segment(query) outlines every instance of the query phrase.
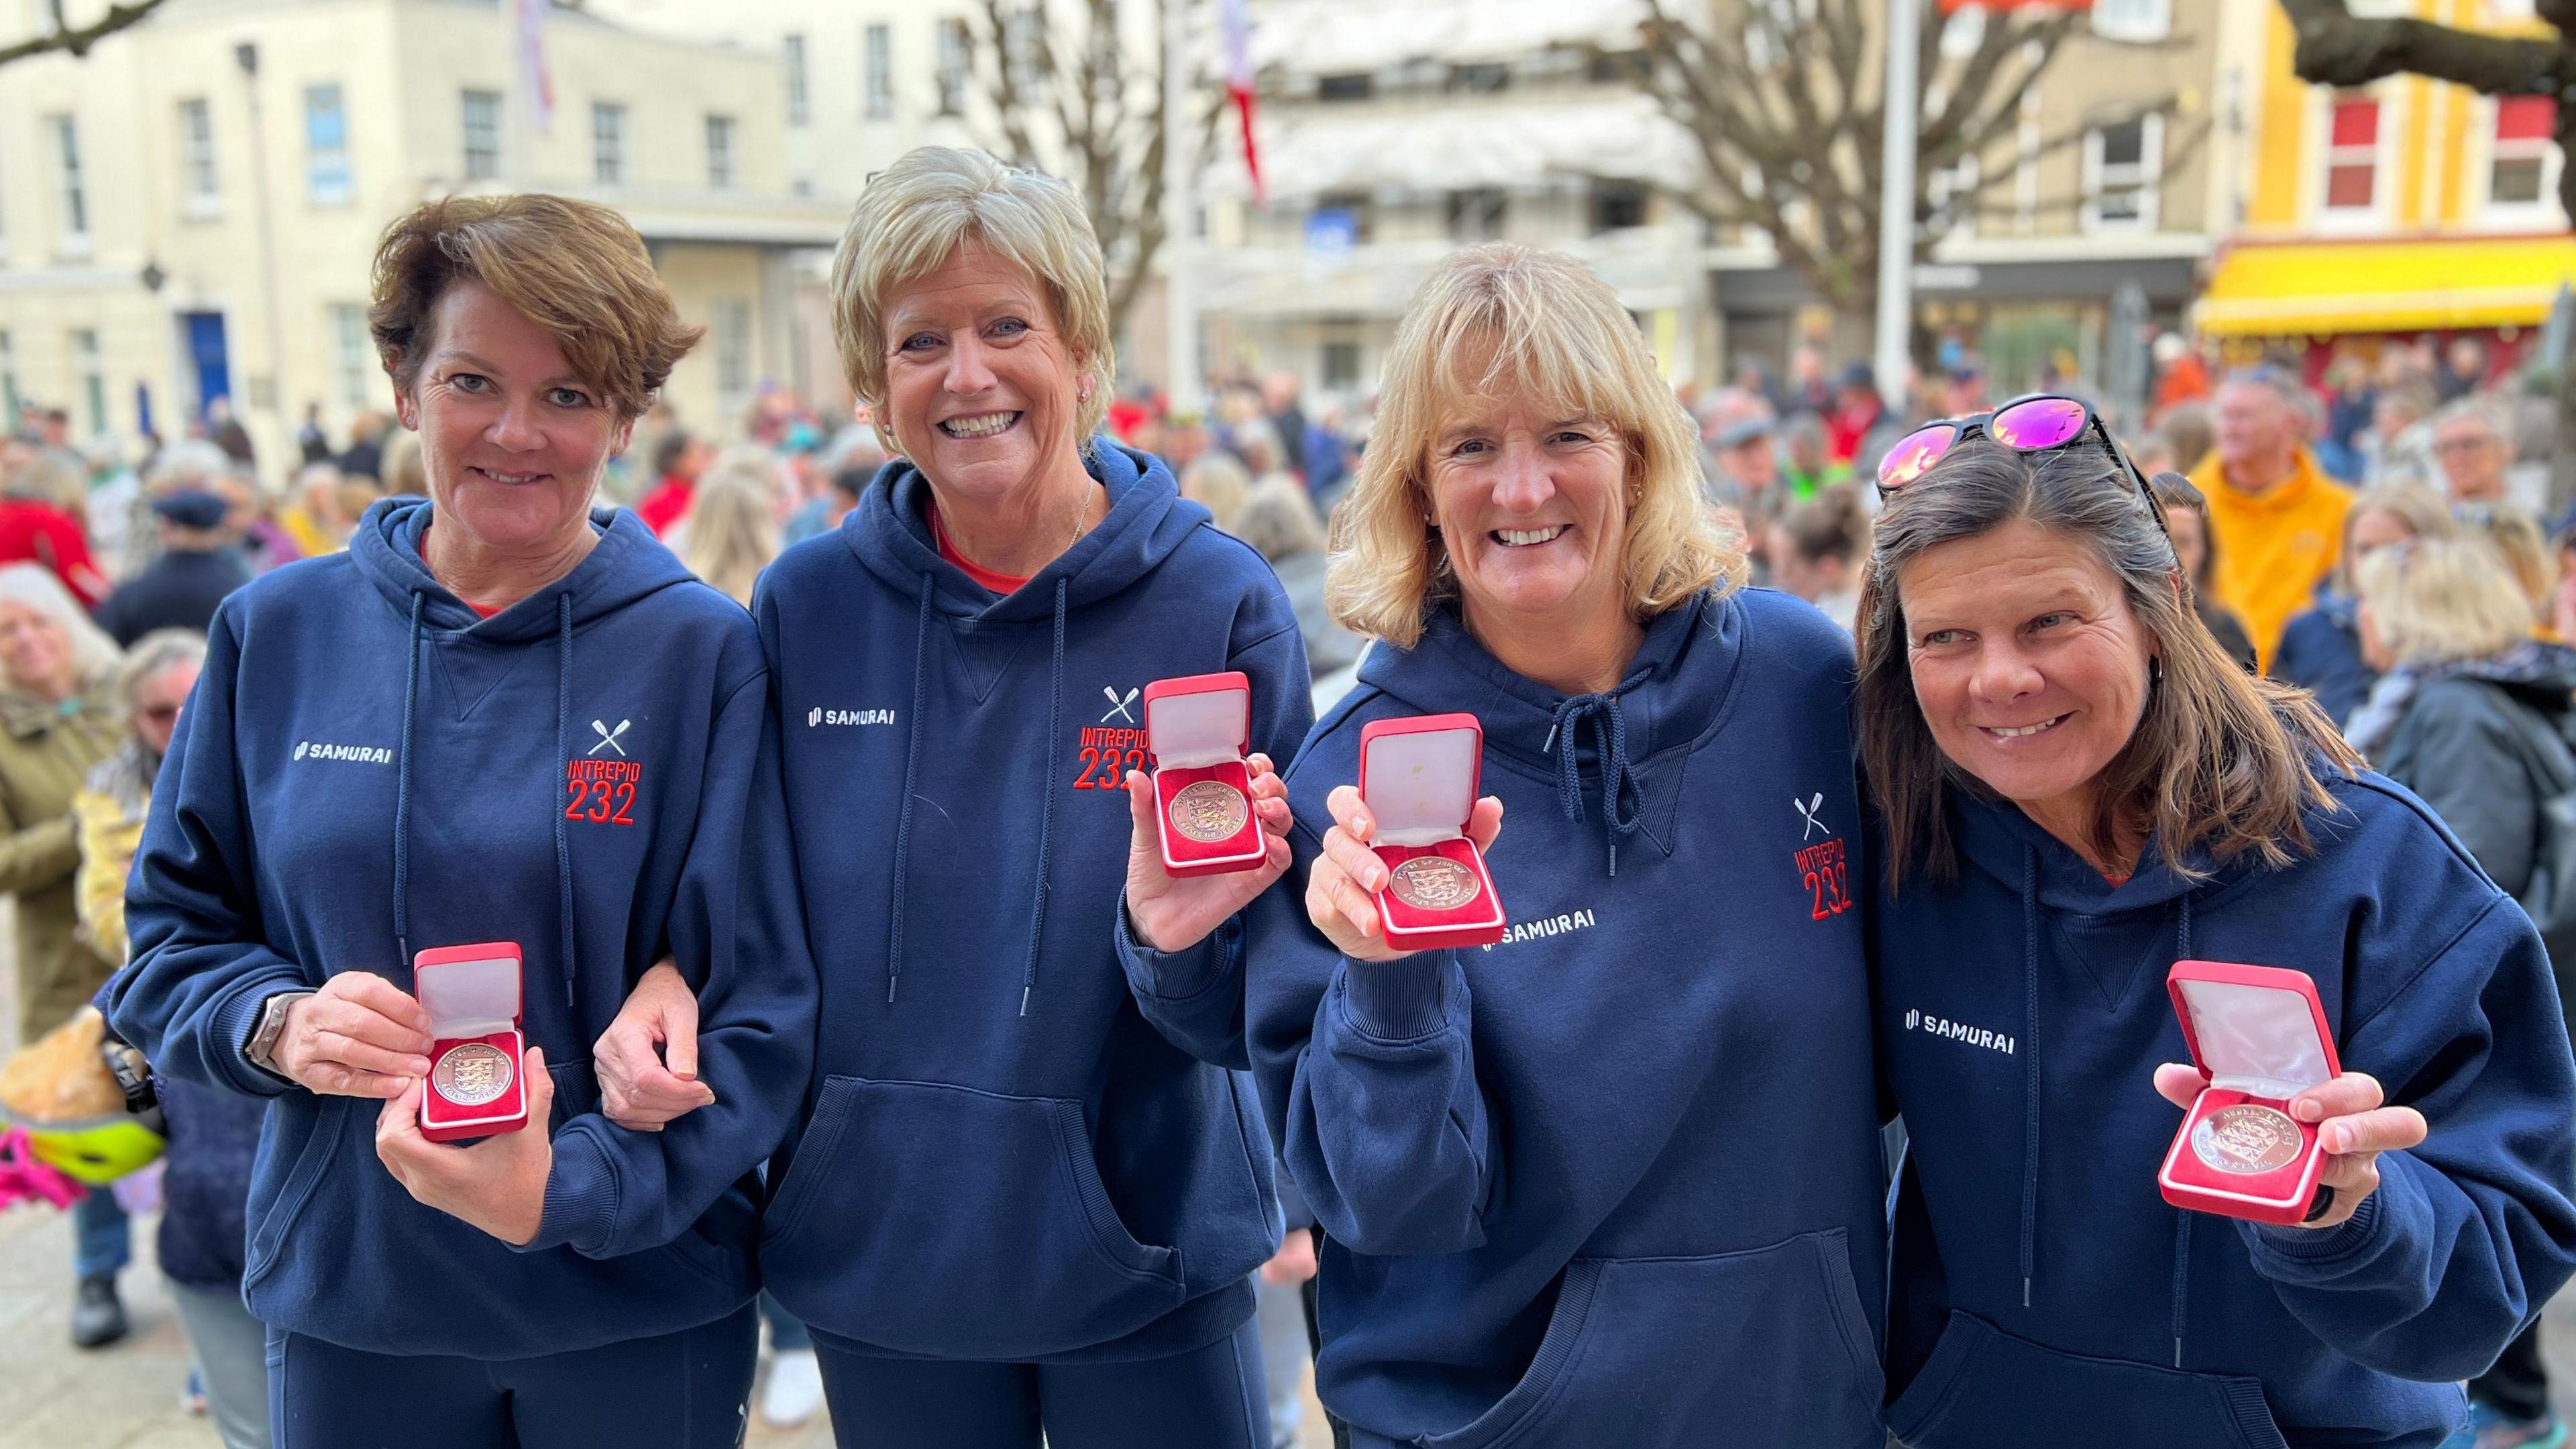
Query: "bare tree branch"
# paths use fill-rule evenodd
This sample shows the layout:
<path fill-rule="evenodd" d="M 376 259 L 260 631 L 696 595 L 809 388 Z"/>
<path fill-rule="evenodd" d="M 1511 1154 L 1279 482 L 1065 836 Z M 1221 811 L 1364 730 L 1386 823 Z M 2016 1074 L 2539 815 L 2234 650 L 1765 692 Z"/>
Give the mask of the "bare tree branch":
<path fill-rule="evenodd" d="M 65 52 L 76 58 L 84 57 L 98 41 L 140 23 L 158 9 L 166 0 L 130 0 L 112 5 L 100 18 L 86 26 L 71 27 L 66 20 L 61 0 L 49 0 L 52 30 L 24 41 L 0 48 L 0 66 L 47 53 Z"/>
<path fill-rule="evenodd" d="M 2461 31 L 2413 18 L 2357 18 L 2342 0 L 2280 0 L 2295 32 L 2293 67 L 2300 78 L 2317 84 L 2355 87 L 2402 72 L 2450 81 L 2487 94 L 2555 94 L 2568 84 L 2568 55 L 2564 43 Z"/>

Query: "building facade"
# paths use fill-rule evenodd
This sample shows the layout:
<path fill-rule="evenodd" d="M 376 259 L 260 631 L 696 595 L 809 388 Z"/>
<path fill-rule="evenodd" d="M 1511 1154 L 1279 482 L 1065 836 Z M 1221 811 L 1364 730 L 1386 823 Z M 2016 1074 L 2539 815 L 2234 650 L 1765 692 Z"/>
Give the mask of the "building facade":
<path fill-rule="evenodd" d="M 250 427 L 267 478 L 279 480 L 308 405 L 337 439 L 359 411 L 389 411 L 392 398 L 365 329 L 370 260 L 381 228 L 408 208 L 437 195 L 542 189 L 604 202 L 638 226 L 686 319 L 709 329 L 665 389 L 681 421 L 725 435 L 761 386 L 800 380 L 793 256 L 836 237 L 842 208 L 797 193 L 790 178 L 775 56 L 642 34 L 581 12 L 553 11 L 541 21 L 550 115 L 540 116 L 508 6 L 496 0 L 171 0 L 159 13 L 76 59 L 57 55 L 12 65 L 0 93 L 0 397 L 66 407 L 80 436 L 175 436 L 220 398 Z"/>
<path fill-rule="evenodd" d="M 2063 43 L 1990 144 L 1948 176 L 1930 177 L 1931 191 L 1978 187 L 1980 202 L 1942 237 L 1914 274 L 1918 362 L 1981 360 L 1996 396 L 2051 382 L 2089 384 L 2113 396 L 2132 395 L 2144 384 L 2148 334 L 2181 324 L 2223 211 L 2212 160 L 2221 11 L 2241 0 L 2094 0 L 2088 24 Z M 1721 237 L 1711 261 L 1729 356 L 1776 368 L 1801 344 L 1843 356 L 1866 356 L 1871 319 L 1836 316 L 1761 237 Z M 1973 5 L 1945 17 L 1926 4 L 1941 63 L 1923 78 L 1929 110 L 1983 40 L 1988 13 Z"/>
<path fill-rule="evenodd" d="M 2556 101 L 2547 97 L 2493 98 L 2418 76 L 2399 75 L 2354 91 L 2308 85 L 2292 73 L 2293 33 L 2276 4 L 2245 5 L 2227 28 L 2228 66 L 2250 77 L 2238 152 L 2240 225 L 2212 267 L 2195 323 L 2232 360 L 2285 355 L 2303 359 L 2313 379 L 2340 355 L 2372 360 L 2386 342 L 2469 334 L 2485 339 L 2498 366 L 2527 346 L 2561 289 L 2576 280 L 2576 244 L 2557 194 L 2562 159 L 2553 141 Z M 2544 34 L 2529 0 L 2348 0 L 2356 15 L 2409 15 L 2458 29 L 2499 34 Z"/>

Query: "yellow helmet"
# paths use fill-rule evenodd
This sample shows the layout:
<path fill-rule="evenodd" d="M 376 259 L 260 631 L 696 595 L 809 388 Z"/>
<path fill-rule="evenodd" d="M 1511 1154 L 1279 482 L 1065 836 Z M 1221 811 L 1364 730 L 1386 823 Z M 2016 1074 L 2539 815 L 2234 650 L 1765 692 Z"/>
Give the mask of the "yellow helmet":
<path fill-rule="evenodd" d="M 72 1124 L 24 1123 L 32 1155 L 75 1180 L 93 1187 L 102 1187 L 151 1164 L 163 1154 L 164 1138 L 141 1120 L 129 1115 Z"/>

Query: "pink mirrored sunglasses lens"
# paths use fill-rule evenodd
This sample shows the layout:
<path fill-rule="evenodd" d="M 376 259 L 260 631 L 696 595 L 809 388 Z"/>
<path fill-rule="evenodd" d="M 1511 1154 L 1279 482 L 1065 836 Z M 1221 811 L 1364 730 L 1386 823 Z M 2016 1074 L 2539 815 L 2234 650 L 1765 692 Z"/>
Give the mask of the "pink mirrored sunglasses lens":
<path fill-rule="evenodd" d="M 2042 450 L 2058 447 L 2072 440 L 2083 430 L 2088 415 L 2081 404 L 2065 399 L 2038 399 L 2008 407 L 1995 415 L 1988 424 L 1988 433 L 2005 446 L 2020 450 Z"/>
<path fill-rule="evenodd" d="M 1902 439 L 1891 448 L 1879 466 L 1878 476 L 1880 487 L 1893 490 L 1917 480 L 1952 447 L 1957 437 L 1957 429 L 1949 424 L 1940 424 L 1918 430 Z"/>

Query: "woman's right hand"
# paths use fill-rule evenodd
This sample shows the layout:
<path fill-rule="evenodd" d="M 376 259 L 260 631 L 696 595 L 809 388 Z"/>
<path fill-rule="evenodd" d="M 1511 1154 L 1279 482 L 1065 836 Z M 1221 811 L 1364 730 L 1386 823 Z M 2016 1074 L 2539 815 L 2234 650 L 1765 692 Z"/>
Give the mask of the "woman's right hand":
<path fill-rule="evenodd" d="M 430 1016 L 415 1000 L 380 975 L 344 971 L 329 978 L 318 991 L 293 1003 L 270 1058 L 280 1073 L 317 1094 L 393 1099 L 412 1082 L 426 1078 L 430 1071 Z"/>
<path fill-rule="evenodd" d="M 698 1004 L 693 991 L 671 961 L 664 960 L 642 975 L 618 1015 L 594 1045 L 594 1071 L 600 1088 L 602 1112 L 615 1124 L 636 1131 L 659 1131 L 670 1122 L 717 1099 L 712 1089 L 697 1079 Z"/>
<path fill-rule="evenodd" d="M 1356 786 L 1344 785 L 1332 790 L 1325 804 L 1335 823 L 1323 837 L 1323 850 L 1309 867 L 1306 900 L 1310 921 L 1348 958 L 1369 961 L 1394 960 L 1410 953 L 1387 945 L 1373 896 L 1389 881 L 1389 868 L 1372 847 L 1376 825 Z M 1466 835 L 1480 853 L 1489 851 L 1498 835 L 1504 811 L 1499 798 L 1487 795 L 1474 803 Z"/>

